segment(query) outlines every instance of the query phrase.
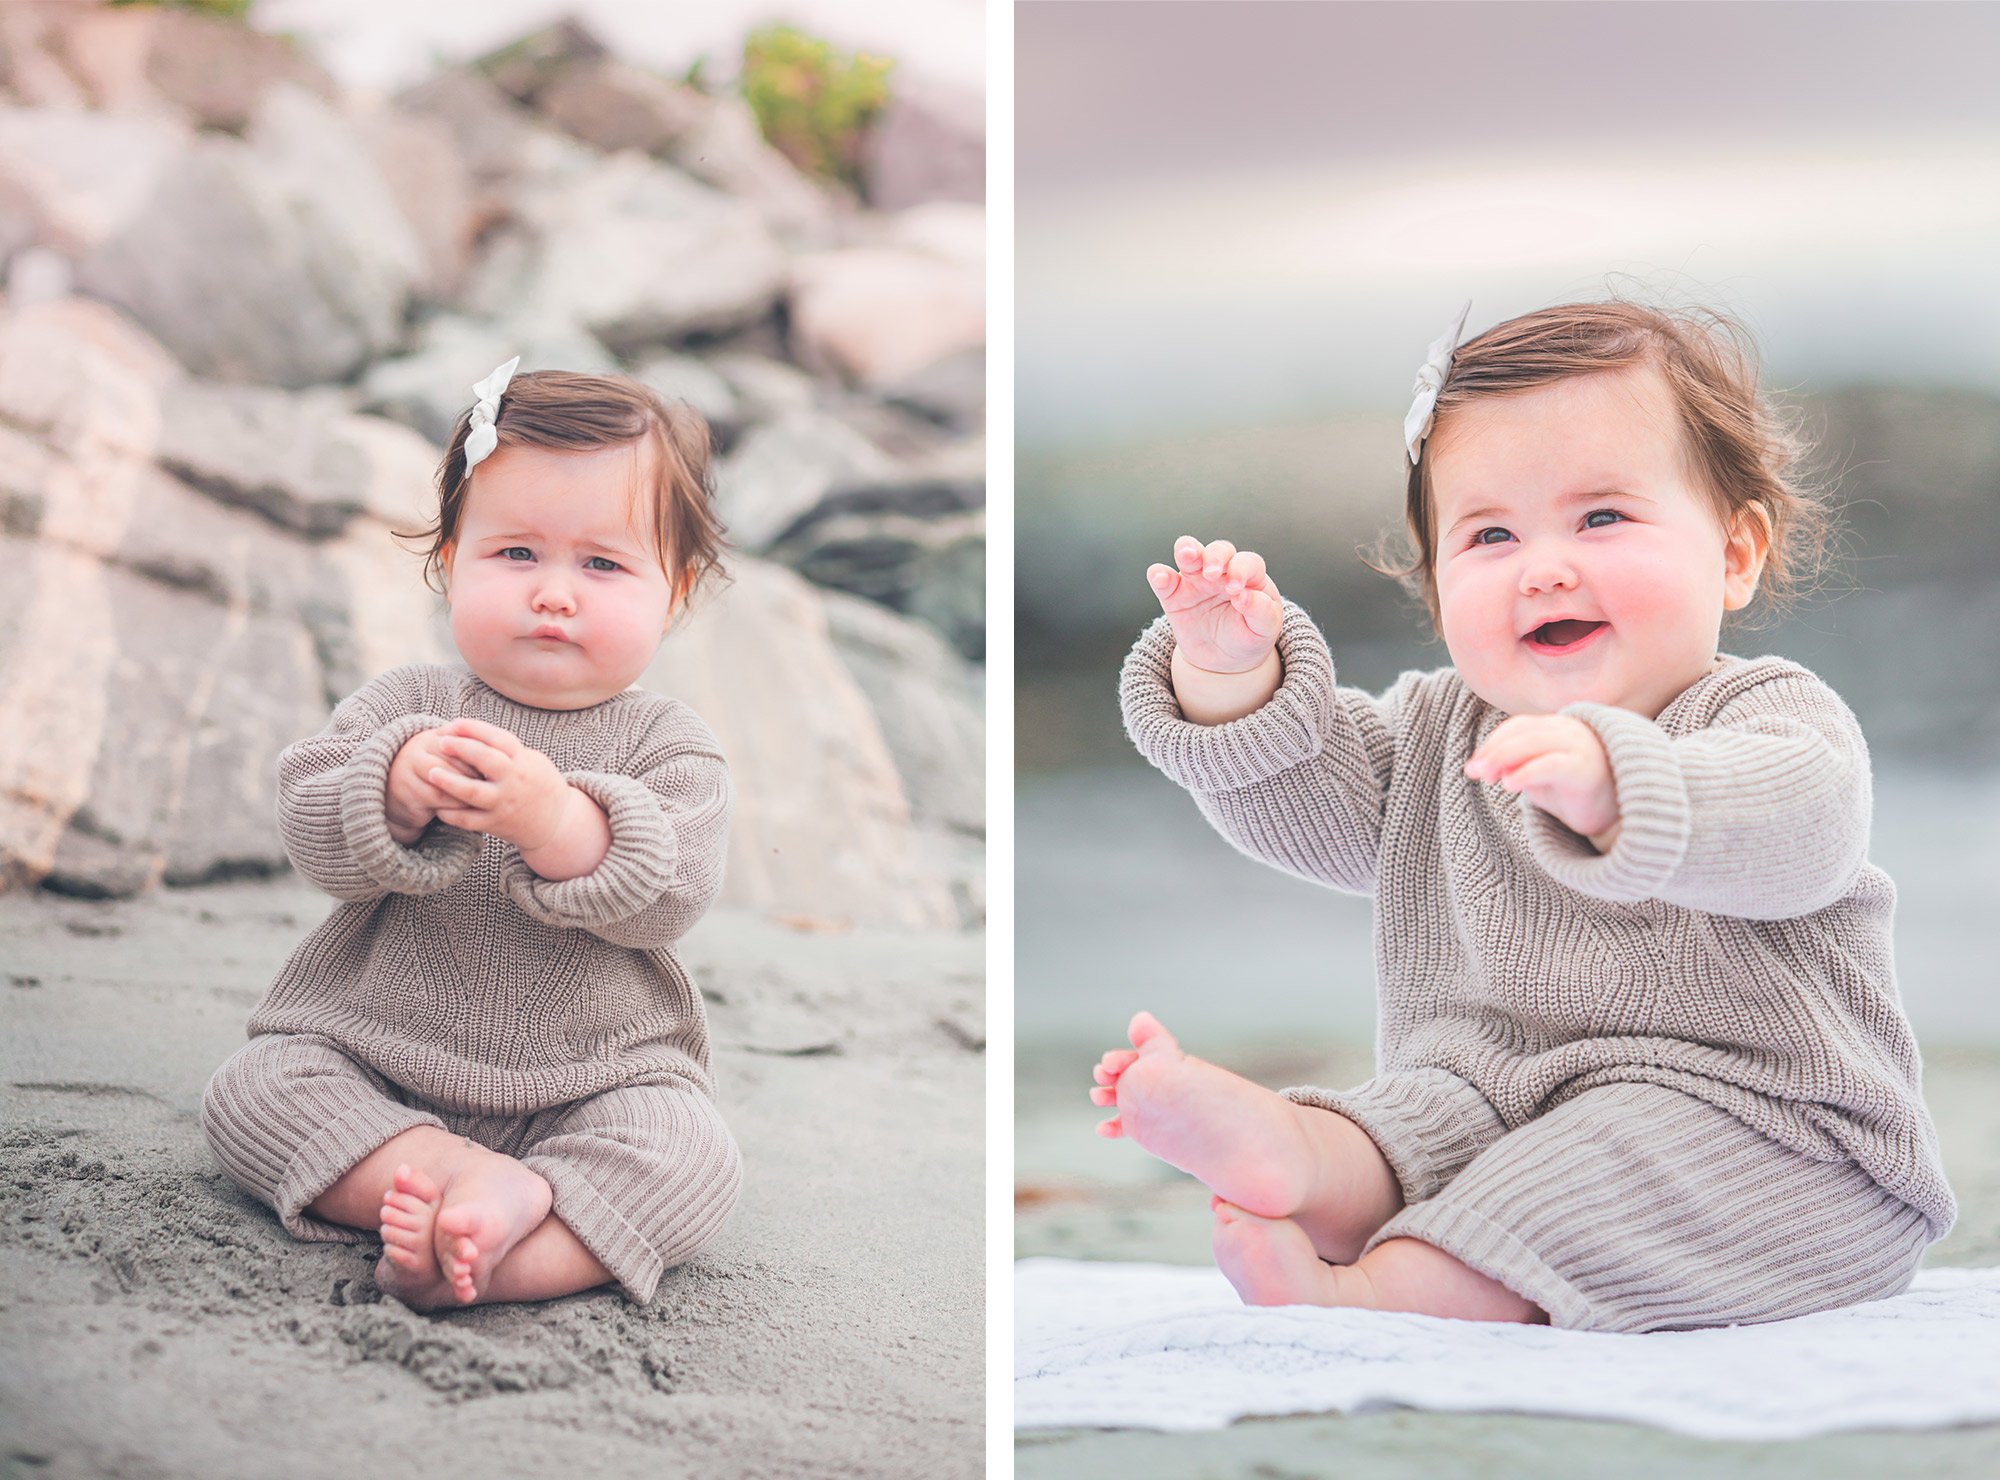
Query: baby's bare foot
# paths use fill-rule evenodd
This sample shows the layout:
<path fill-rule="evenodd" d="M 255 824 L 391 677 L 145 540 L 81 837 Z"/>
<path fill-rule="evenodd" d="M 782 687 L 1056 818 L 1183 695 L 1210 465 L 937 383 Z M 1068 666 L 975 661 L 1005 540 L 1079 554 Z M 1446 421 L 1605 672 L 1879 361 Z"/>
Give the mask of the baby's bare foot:
<path fill-rule="evenodd" d="M 1100 1135 L 1128 1137 L 1150 1153 L 1193 1176 L 1227 1200 L 1264 1217 L 1287 1218 L 1299 1211 L 1314 1188 L 1315 1152 L 1299 1122 L 1299 1109 L 1281 1096 L 1210 1063 L 1185 1055 L 1169 1032 L 1150 1014 L 1135 1016 L 1128 1032 L 1134 1049 L 1108 1052 L 1095 1070 L 1099 1085 L 1091 1099 L 1102 1106 L 1116 1105 L 1118 1115 L 1098 1127 Z"/>
<path fill-rule="evenodd" d="M 492 1153 L 473 1157 L 455 1170 L 443 1189 L 442 1204 L 435 1221 L 436 1259 L 456 1301 L 469 1304 L 484 1293 L 493 1270 L 518 1242 L 549 1214 L 553 1191 L 545 1179 L 510 1156 Z"/>
<path fill-rule="evenodd" d="M 428 1310 L 453 1302 L 453 1289 L 441 1270 L 434 1249 L 434 1224 L 442 1194 L 432 1179 L 421 1171 L 402 1165 L 397 1168 L 390 1191 L 385 1194 L 379 1228 L 385 1251 L 374 1272 L 379 1287 L 415 1310 Z"/>
<path fill-rule="evenodd" d="M 1263 1219 L 1219 1197 L 1213 1200 L 1212 1248 L 1218 1266 L 1246 1304 L 1263 1306 L 1299 1304 L 1352 1305 L 1364 1303 L 1347 1290 L 1344 1283 L 1362 1275 L 1356 1270 L 1343 1270 L 1321 1261 L 1306 1231 L 1289 1219 Z"/>

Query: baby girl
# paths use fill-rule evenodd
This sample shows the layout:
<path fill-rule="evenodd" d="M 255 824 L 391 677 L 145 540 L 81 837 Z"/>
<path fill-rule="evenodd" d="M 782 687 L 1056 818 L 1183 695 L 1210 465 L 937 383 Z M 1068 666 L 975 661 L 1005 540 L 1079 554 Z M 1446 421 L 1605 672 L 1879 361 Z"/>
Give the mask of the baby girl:
<path fill-rule="evenodd" d="M 1164 611 L 1126 661 L 1120 696 L 1133 741 L 1238 849 L 1290 872 L 1374 899 L 1379 1031 L 1376 1076 L 1355 1090 L 1267 1090 L 1191 1056 L 1146 1012 L 1095 1070 L 1106 1135 L 1123 1135 L 1211 1188 L 1216 1261 L 1246 1302 L 1328 1304 L 1625 1332 L 1764 1321 L 1898 1294 L 1957 1213 L 1920 1088 L 1920 1057 L 1894 983 L 1891 880 L 1866 860 L 1872 795 L 1867 748 L 1850 709 L 1810 671 L 1783 658 L 1718 655 L 1720 622 L 1766 586 L 1793 583 L 1826 514 L 1790 481 L 1800 448 L 1758 392 L 1753 353 L 1728 320 L 1612 302 L 1553 307 L 1432 348 L 1406 428 L 1411 559 L 1395 573 L 1425 599 L 1453 666 L 1405 674 L 1381 696 L 1339 686 L 1325 637 L 1303 610 L 1283 603 L 1259 555 L 1185 537 L 1147 577 Z"/>
<path fill-rule="evenodd" d="M 461 663 L 394 668 L 347 697 L 321 731 L 279 758 L 280 831 L 296 868 L 343 903 L 293 953 L 249 1020 L 250 1041 L 216 1072 L 203 1099 L 202 1124 L 218 1161 L 302 1240 L 361 1242 L 379 1232 L 381 1288 L 415 1308 L 551 1298 L 614 1281 L 630 1301 L 649 1301 L 662 1274 L 715 1237 L 739 1194 L 739 1152 L 715 1108 L 701 995 L 671 948 L 716 896 L 722 873 L 731 787 L 714 735 L 683 703 L 633 687 L 683 603 L 716 562 L 723 542 L 708 483 L 708 429 L 634 381 L 547 371 L 512 377 L 513 360 L 478 386 L 439 470 L 440 505 L 427 570 L 440 572 Z"/>

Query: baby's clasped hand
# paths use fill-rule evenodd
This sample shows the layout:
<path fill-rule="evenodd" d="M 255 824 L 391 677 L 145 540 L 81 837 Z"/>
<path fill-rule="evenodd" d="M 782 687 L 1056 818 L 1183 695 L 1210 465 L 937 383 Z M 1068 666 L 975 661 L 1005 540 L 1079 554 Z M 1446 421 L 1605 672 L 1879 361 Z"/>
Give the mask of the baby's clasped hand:
<path fill-rule="evenodd" d="M 560 829 L 569 801 L 570 785 L 551 760 L 502 727 L 474 719 L 459 718 L 436 730 L 436 746 L 445 758 L 472 770 L 469 776 L 444 765 L 433 766 L 425 778 L 446 794 L 452 804 L 437 809 L 438 818 L 451 826 L 488 833 L 530 854 L 548 845 Z"/>
<path fill-rule="evenodd" d="M 1511 791 L 1525 794 L 1534 804 L 1592 842 L 1601 854 L 1609 852 L 1618 834 L 1621 816 L 1608 755 L 1594 728 L 1572 715 L 1520 715 L 1503 721 L 1465 763 L 1464 772 L 1471 779 L 1493 782 Z"/>

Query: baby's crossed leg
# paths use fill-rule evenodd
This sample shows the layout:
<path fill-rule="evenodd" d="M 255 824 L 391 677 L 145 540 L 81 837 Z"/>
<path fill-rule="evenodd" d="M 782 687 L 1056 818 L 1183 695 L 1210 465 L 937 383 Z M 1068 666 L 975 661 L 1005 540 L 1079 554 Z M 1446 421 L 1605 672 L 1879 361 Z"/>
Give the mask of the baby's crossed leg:
<path fill-rule="evenodd" d="M 1159 1021 L 1142 1011 L 1128 1030 L 1132 1048 L 1109 1051 L 1096 1067 L 1093 1103 L 1118 1109 L 1099 1134 L 1124 1137 L 1201 1181 L 1216 1194 L 1213 1244 L 1218 1263 L 1247 1303 L 1345 1305 L 1482 1319 L 1528 1321 L 1547 1319 L 1538 1307 L 1442 1251 L 1414 1239 L 1389 1239 L 1363 1257 L 1364 1244 L 1404 1206 L 1400 1184 L 1372 1139 L 1353 1120 L 1323 1109 L 1299 1105 L 1216 1066 L 1186 1055 Z"/>

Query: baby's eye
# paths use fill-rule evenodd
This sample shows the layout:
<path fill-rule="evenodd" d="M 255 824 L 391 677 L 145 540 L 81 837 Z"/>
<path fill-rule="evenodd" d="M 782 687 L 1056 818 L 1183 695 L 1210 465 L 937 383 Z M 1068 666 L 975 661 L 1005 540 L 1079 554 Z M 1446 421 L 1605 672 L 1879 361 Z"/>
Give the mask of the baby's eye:
<path fill-rule="evenodd" d="M 503 558 L 512 560 L 517 552 L 524 558 L 532 559 L 532 552 L 526 547 L 515 546 L 505 548 L 499 552 Z"/>
<path fill-rule="evenodd" d="M 597 562 L 597 566 L 592 568 L 601 568 L 606 570 L 615 571 L 622 569 L 617 563 L 605 557 L 590 557 L 590 561 Z"/>
<path fill-rule="evenodd" d="M 1584 523 L 1587 528 L 1607 527 L 1594 525 L 1590 521 L 1604 514 L 1614 520 L 1623 521 L 1627 517 L 1618 511 L 1609 509 L 1599 509 L 1592 511 L 1585 516 Z"/>
<path fill-rule="evenodd" d="M 1506 529 L 1496 526 L 1492 526 L 1476 530 L 1472 535 L 1469 542 L 1472 546 L 1492 544 L 1498 542 L 1486 540 L 1485 536 L 1489 534 L 1496 534 L 1506 537 L 1511 537 Z"/>

